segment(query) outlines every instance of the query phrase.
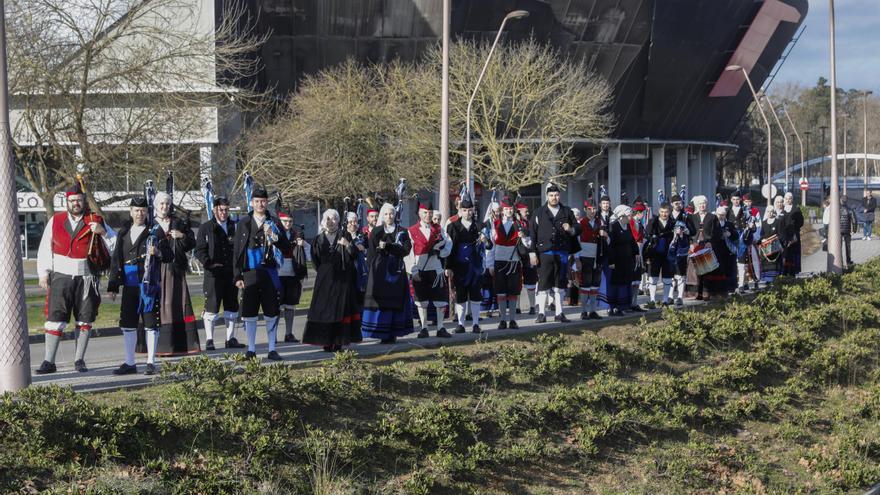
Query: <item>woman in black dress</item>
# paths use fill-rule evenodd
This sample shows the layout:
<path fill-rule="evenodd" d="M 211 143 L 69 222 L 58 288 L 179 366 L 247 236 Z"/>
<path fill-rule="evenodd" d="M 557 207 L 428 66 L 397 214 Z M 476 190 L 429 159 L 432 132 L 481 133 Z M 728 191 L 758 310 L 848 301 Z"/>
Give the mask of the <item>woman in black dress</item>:
<path fill-rule="evenodd" d="M 312 260 L 316 270 L 315 286 L 302 341 L 308 344 L 321 345 L 326 352 L 338 351 L 345 345 L 362 340 L 360 308 L 356 300 L 355 271 L 355 249 L 350 235 L 339 227 L 339 213 L 335 210 L 331 209 L 324 212 L 321 224 L 321 231 L 312 243 Z"/>
<path fill-rule="evenodd" d="M 639 248 L 630 228 L 631 208 L 625 205 L 621 205 L 614 209 L 614 220 L 610 223 L 608 256 L 608 265 L 611 270 L 611 274 L 607 292 L 607 297 L 610 315 L 622 316 L 624 308 L 630 308 L 632 304 L 632 284 L 633 276 L 639 261 Z"/>
<path fill-rule="evenodd" d="M 781 197 L 777 197 L 773 207 L 768 207 L 761 225 L 761 244 L 768 243 L 771 238 L 776 235 L 779 242 L 779 247 L 784 247 L 786 243 L 787 239 L 786 235 L 788 227 Z M 772 283 L 783 271 L 783 250 L 772 254 L 766 253 L 763 249 L 759 249 L 761 261 L 761 277 L 762 281 L 768 284 Z"/>
<path fill-rule="evenodd" d="M 404 257 L 410 252 L 411 244 L 407 229 L 396 224 L 396 212 L 391 204 L 385 203 L 380 210 L 380 224 L 372 230 L 369 239 L 369 249 L 367 259 L 369 271 L 362 322 L 362 335 L 367 338 L 379 338 L 383 344 L 395 343 L 396 338 L 413 332 L 413 307 L 407 275 L 403 262 Z"/>

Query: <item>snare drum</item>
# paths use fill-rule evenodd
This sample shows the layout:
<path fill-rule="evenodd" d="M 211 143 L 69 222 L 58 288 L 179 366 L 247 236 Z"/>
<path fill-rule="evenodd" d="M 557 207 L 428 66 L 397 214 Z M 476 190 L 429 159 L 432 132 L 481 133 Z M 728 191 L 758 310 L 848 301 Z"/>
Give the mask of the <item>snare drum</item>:
<path fill-rule="evenodd" d="M 759 248 L 761 255 L 766 259 L 770 260 L 773 256 L 777 256 L 783 249 L 777 234 L 775 234 L 761 241 Z"/>
<path fill-rule="evenodd" d="M 689 255 L 689 258 L 693 261 L 696 272 L 698 276 L 701 276 L 711 272 L 720 267 L 714 252 L 710 246 L 707 246 L 702 249 L 696 251 Z"/>

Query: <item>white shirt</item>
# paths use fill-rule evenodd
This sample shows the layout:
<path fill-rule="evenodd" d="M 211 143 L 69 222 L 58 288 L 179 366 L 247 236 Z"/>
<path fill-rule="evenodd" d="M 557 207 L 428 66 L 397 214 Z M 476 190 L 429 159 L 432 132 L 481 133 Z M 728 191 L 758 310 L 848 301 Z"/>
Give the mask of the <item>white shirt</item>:
<path fill-rule="evenodd" d="M 47 222 L 40 244 L 37 257 L 37 273 L 40 278 L 45 278 L 55 271 L 71 275 L 80 275 L 80 270 L 72 270 L 67 257 L 63 256 L 59 256 L 57 267 L 55 262 L 56 258 L 52 251 L 52 236 L 54 216 L 50 216 Z M 112 252 L 115 246 L 116 240 L 116 233 L 110 226 L 105 223 L 104 225 L 106 232 L 101 238 L 109 251 Z M 68 213 L 67 218 L 72 228 L 83 218 L 76 219 Z"/>
<path fill-rule="evenodd" d="M 131 244 L 134 244 L 141 234 L 147 227 L 144 225 L 136 226 L 138 225 L 132 225 L 129 235 Z"/>

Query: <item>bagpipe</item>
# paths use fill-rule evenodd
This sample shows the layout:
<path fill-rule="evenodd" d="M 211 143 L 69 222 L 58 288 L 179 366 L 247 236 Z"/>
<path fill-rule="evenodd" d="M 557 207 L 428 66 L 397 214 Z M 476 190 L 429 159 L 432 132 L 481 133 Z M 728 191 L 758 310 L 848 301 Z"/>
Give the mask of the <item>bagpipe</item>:
<path fill-rule="evenodd" d="M 269 226 L 269 231 L 263 230 L 263 248 L 261 264 L 267 267 L 281 267 L 283 264 L 283 256 L 279 248 L 275 244 L 273 237 L 281 236 L 281 230 L 274 220 L 271 215 L 267 213 L 265 217 L 264 224 Z M 244 172 L 244 190 L 248 213 L 252 213 L 253 209 L 252 202 L 255 183 L 253 178 L 249 172 Z"/>
<path fill-rule="evenodd" d="M 152 180 L 146 180 L 144 186 L 144 194 L 147 204 L 147 213 L 146 224 L 149 232 L 146 241 L 146 252 L 144 258 L 144 274 L 140 286 L 140 298 L 138 308 L 139 314 L 151 313 L 155 310 L 155 306 L 161 294 L 161 281 L 160 264 L 155 262 L 152 252 L 159 244 L 158 233 L 159 224 L 155 219 L 155 203 L 156 189 Z"/>
<path fill-rule="evenodd" d="M 87 253 L 87 262 L 90 268 L 93 273 L 102 274 L 107 272 L 110 267 L 110 253 L 103 241 L 99 238 L 100 236 L 89 230 L 83 235 L 89 235 L 89 245 Z M 89 211 L 87 203 L 85 203 L 84 208 L 83 223 L 86 224 L 93 222 L 104 224 L 103 218 Z M 82 174 L 77 173 L 75 180 L 79 185 L 85 202 L 87 195 L 87 191 Z"/>

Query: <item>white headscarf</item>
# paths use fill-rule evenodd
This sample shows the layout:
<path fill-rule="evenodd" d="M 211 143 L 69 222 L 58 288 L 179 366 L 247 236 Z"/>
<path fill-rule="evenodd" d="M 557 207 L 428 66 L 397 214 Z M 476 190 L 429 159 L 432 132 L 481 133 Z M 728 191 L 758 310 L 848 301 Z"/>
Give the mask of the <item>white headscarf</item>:
<path fill-rule="evenodd" d="M 387 211 L 395 211 L 393 205 L 389 203 L 384 203 L 380 209 L 379 216 L 379 224 L 384 225 L 385 225 L 385 216 Z"/>
<path fill-rule="evenodd" d="M 728 210 L 728 206 L 718 206 L 715 211 L 715 214 L 719 216 L 726 216 Z"/>
<path fill-rule="evenodd" d="M 325 233 L 329 232 L 327 228 L 327 224 L 326 222 L 328 218 L 333 217 L 337 220 L 337 229 L 342 228 L 339 224 L 339 219 L 340 217 L 338 211 L 334 209 L 329 209 L 324 211 L 322 215 L 321 226 L 321 231 Z"/>
<path fill-rule="evenodd" d="M 692 198 L 692 201 L 698 212 L 699 210 L 699 204 L 704 203 L 708 204 L 708 200 L 706 196 L 702 195 L 697 195 Z"/>
<path fill-rule="evenodd" d="M 623 204 L 614 208 L 612 216 L 612 220 L 616 221 L 623 216 L 632 216 L 632 209 L 627 205 Z"/>

